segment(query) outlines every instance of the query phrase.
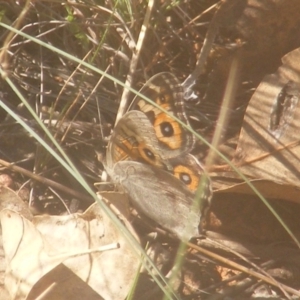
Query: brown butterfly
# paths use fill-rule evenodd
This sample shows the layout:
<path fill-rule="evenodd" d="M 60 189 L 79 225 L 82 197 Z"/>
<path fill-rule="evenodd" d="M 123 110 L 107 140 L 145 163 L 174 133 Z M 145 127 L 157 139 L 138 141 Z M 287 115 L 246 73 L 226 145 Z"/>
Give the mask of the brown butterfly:
<path fill-rule="evenodd" d="M 134 206 L 142 213 L 181 239 L 188 240 L 192 237 L 199 235 L 199 223 L 204 208 L 209 204 L 212 194 L 210 180 L 200 163 L 191 154 L 187 154 L 194 144 L 194 139 L 191 134 L 169 116 L 140 98 L 135 98 L 132 109 L 139 108 L 139 110 L 131 110 L 122 117 L 116 126 L 112 135 L 107 149 L 106 160 L 106 169 L 113 181 L 121 185 L 124 190 L 128 193 Z M 146 95 L 173 115 L 187 123 L 183 101 L 183 91 L 176 77 L 169 73 L 161 73 L 150 79 L 140 91 Z M 195 202 L 195 194 L 200 184 L 201 188 L 200 195 L 201 201 Z"/>

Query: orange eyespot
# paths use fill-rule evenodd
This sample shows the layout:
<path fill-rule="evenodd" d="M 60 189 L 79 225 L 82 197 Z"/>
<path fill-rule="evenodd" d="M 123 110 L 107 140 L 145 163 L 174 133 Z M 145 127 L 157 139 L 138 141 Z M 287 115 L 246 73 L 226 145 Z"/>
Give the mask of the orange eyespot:
<path fill-rule="evenodd" d="M 187 188 L 193 192 L 194 192 L 197 190 L 199 183 L 199 181 L 200 179 L 198 174 L 194 172 L 194 170 L 188 167 L 182 165 L 178 165 L 176 166 L 175 166 L 173 171 L 174 173 L 175 178 L 176 177 L 187 186 Z"/>
<path fill-rule="evenodd" d="M 155 161 L 155 156 L 153 152 L 151 150 L 147 148 L 143 148 L 142 150 L 145 155 L 149 160 L 154 161 Z"/>
<path fill-rule="evenodd" d="M 154 123 L 154 127 L 158 140 L 163 143 L 168 147 L 171 149 L 179 149 L 182 145 L 183 142 L 182 137 L 182 129 L 180 125 L 169 116 L 165 114 L 161 113 L 163 114 L 158 115 Z"/>
<path fill-rule="evenodd" d="M 148 164 L 153 165 L 160 167 L 163 167 L 164 165 L 164 164 L 160 156 L 154 152 L 153 151 L 151 148 L 144 143 L 140 143 L 142 144 L 139 144 L 136 150 L 136 154 L 135 160 L 141 161 Z"/>

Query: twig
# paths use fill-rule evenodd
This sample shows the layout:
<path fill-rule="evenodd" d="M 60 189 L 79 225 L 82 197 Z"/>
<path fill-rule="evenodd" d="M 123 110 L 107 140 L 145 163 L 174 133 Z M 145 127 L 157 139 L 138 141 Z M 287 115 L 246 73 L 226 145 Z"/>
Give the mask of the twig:
<path fill-rule="evenodd" d="M 136 47 L 133 53 L 129 70 L 125 84 L 127 86 L 131 87 L 133 74 L 134 74 L 139 58 L 142 46 L 144 41 L 150 18 L 151 14 L 154 4 L 154 0 L 149 0 L 147 9 L 144 21 L 142 26 L 141 29 Z M 128 105 L 128 97 L 130 93 L 130 91 L 126 88 L 125 87 L 122 95 L 118 112 L 116 119 L 115 126 L 119 120 L 124 114 L 127 109 Z"/>
<path fill-rule="evenodd" d="M 205 249 L 194 244 L 188 242 L 188 246 L 211 258 L 215 259 L 215 260 L 227 265 L 234 269 L 238 270 L 265 282 L 272 285 L 276 287 L 280 287 L 279 286 L 287 292 L 296 295 L 300 298 L 300 291 L 298 291 L 294 289 L 279 282 L 272 278 L 270 278 L 253 270 L 243 266 L 228 259 L 222 256 Z"/>
<path fill-rule="evenodd" d="M 33 173 L 25 169 L 10 163 L 1 159 L 0 160 L 0 164 L 13 171 L 24 175 L 45 185 L 51 186 L 52 188 L 57 189 L 70 195 L 85 201 L 88 203 L 93 203 L 94 199 L 93 198 L 81 193 L 74 190 L 56 182 L 41 176 Z"/>

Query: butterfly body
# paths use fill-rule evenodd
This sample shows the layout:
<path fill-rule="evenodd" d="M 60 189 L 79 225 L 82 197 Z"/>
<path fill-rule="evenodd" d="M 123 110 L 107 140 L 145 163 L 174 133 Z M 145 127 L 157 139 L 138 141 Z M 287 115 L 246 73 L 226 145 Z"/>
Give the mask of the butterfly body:
<path fill-rule="evenodd" d="M 180 124 L 151 104 L 147 104 L 139 98 L 135 98 L 133 103 L 132 110 L 126 113 L 119 121 L 114 130 L 107 149 L 106 162 L 106 169 L 113 181 L 121 186 L 129 195 L 133 204 L 137 210 L 151 219 L 180 239 L 187 240 L 199 234 L 199 224 L 204 205 L 208 204 L 212 193 L 209 179 L 200 163 L 192 155 L 186 152 L 193 146 L 194 140 Z M 169 73 L 161 73 L 150 79 L 140 91 L 144 93 L 172 114 L 188 124 L 181 98 L 184 95 L 176 77 Z M 202 187 L 200 195 L 201 201 L 194 202 L 199 183 Z"/>

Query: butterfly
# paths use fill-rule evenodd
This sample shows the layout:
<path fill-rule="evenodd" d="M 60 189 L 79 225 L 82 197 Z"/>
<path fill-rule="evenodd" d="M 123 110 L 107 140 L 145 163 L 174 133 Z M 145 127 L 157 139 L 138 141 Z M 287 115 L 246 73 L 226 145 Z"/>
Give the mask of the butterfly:
<path fill-rule="evenodd" d="M 140 212 L 180 239 L 186 240 L 199 235 L 199 223 L 204 209 L 210 201 L 212 193 L 209 177 L 195 157 L 188 153 L 194 145 L 194 136 L 171 117 L 153 105 L 148 103 L 139 97 L 135 97 L 131 109 L 119 121 L 114 129 L 107 148 L 105 168 L 112 180 L 120 185 L 128 193 L 135 208 Z M 177 78 L 170 73 L 160 73 L 151 78 L 142 88 L 140 92 L 151 99 L 158 105 L 187 124 L 189 124 L 185 113 L 183 99 L 183 90 Z M 201 188 L 200 194 L 201 202 L 194 201 L 199 184 Z"/>

